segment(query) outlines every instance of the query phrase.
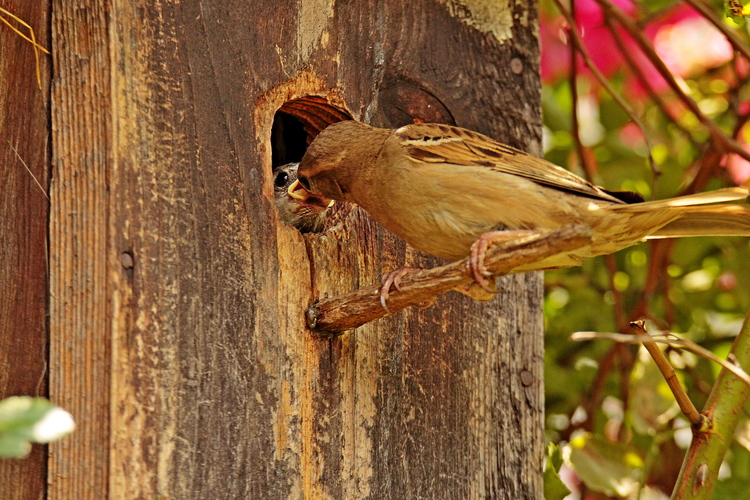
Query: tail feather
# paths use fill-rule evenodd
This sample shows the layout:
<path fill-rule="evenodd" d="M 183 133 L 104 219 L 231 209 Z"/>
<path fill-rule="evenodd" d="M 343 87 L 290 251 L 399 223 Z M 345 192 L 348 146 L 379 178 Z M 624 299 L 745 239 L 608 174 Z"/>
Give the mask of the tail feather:
<path fill-rule="evenodd" d="M 689 195 L 673 198 L 617 206 L 615 209 L 619 212 L 641 212 L 645 210 L 651 210 L 664 209 L 678 207 L 692 207 L 722 203 L 743 201 L 747 202 L 750 195 L 750 190 L 742 187 L 737 187 L 733 188 L 726 188 L 708 192 Z"/>
<path fill-rule="evenodd" d="M 750 236 L 750 206 L 732 205 L 716 205 L 718 206 L 689 207 L 677 209 L 684 213 L 677 219 L 660 228 L 657 232 L 647 238 L 647 239 L 684 237 L 695 236 Z"/>
<path fill-rule="evenodd" d="M 652 214 L 662 210 L 670 221 L 646 238 L 650 239 L 684 237 L 695 236 L 750 236 L 750 205 L 746 203 L 726 204 L 721 203 L 748 201 L 750 192 L 747 188 L 736 187 L 664 200 L 659 200 L 613 207 L 618 213 Z"/>

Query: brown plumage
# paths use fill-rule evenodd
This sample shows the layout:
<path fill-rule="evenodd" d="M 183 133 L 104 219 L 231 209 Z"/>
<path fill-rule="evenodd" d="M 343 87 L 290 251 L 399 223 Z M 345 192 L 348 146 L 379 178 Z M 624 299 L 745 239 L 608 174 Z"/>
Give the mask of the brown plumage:
<path fill-rule="evenodd" d="M 299 166 L 299 181 L 306 190 L 292 186 L 289 194 L 304 197 L 305 190 L 319 196 L 358 204 L 383 226 L 419 250 L 440 257 L 455 260 L 468 256 L 473 243 L 486 232 L 522 230 L 552 231 L 571 224 L 585 225 L 591 229 L 592 244 L 575 252 L 552 257 L 516 270 L 523 271 L 576 266 L 589 257 L 611 253 L 646 239 L 694 236 L 750 236 L 750 208 L 747 189 L 738 187 L 665 200 L 643 202 L 637 194 L 607 191 L 584 180 L 562 168 L 466 129 L 439 124 L 413 124 L 395 130 L 374 128 L 359 122 L 348 121 L 335 124 L 322 131 L 309 147 Z"/>

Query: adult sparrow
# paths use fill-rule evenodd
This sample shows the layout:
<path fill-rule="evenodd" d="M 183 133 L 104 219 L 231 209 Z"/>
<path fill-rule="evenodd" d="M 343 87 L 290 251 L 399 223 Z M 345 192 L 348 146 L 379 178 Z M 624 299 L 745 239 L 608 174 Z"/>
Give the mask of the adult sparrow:
<path fill-rule="evenodd" d="M 290 196 L 288 189 L 297 179 L 297 170 L 300 163 L 289 163 L 273 169 L 274 183 L 274 199 L 282 221 L 295 227 L 302 232 L 320 232 L 326 219 L 326 211 L 332 201 L 328 199 L 325 203 L 312 196 L 301 199 Z"/>
<path fill-rule="evenodd" d="M 417 249 L 435 256 L 455 260 L 470 256 L 470 269 L 476 281 L 486 287 L 489 274 L 483 264 L 484 250 L 494 242 L 532 231 L 547 232 L 569 225 L 584 225 L 591 230 L 591 244 L 575 251 L 552 256 L 514 270 L 514 272 L 553 269 L 579 265 L 587 258 L 614 252 L 646 239 L 694 236 L 750 236 L 750 207 L 747 203 L 748 189 L 736 187 L 670 199 L 645 202 L 638 194 L 605 190 L 557 166 L 469 130 L 441 124 L 411 124 L 395 130 L 375 128 L 357 121 L 343 121 L 332 125 L 321 132 L 309 146 L 299 165 L 297 182 L 289 187 L 290 196 L 303 201 L 312 196 L 355 203 L 363 208 L 379 223 Z"/>

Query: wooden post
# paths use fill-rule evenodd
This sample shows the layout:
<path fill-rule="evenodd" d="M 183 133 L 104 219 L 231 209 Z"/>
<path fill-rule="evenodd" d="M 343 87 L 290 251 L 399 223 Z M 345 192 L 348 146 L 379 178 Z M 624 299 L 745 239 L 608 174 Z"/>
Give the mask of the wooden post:
<path fill-rule="evenodd" d="M 543 433 L 541 275 L 505 277 L 502 292 L 488 305 L 451 293 L 426 310 L 410 310 L 366 325 L 333 340 L 316 339 L 305 327 L 304 311 L 313 300 L 378 282 L 381 274 L 405 264 L 433 267 L 441 262 L 415 252 L 377 226 L 359 208 L 339 207 L 325 233 L 304 235 L 280 222 L 273 200 L 272 163 L 295 156 L 316 131 L 347 114 L 376 126 L 396 127 L 417 119 L 465 126 L 538 154 L 541 129 L 536 4 L 446 0 L 337 2 L 333 0 L 229 2 L 122 0 L 54 0 L 53 180 L 50 231 L 51 397 L 77 416 L 79 431 L 51 449 L 49 498 L 312 498 L 540 498 Z M 280 109 L 288 127 L 279 130 Z"/>
<path fill-rule="evenodd" d="M 38 87 L 33 46 L 4 24 L 0 24 L 0 400 L 10 396 L 47 396 L 47 245 L 49 162 L 49 140 L 48 59 L 42 54 L 40 62 L 43 88 Z M 46 449 L 36 444 L 28 457 L 20 460 L 0 459 L 0 498 L 7 500 L 43 499 L 46 485 Z M 49 40 L 47 27 L 49 3 L 45 1 L 8 0 L 0 6 L 33 27 L 38 42 L 48 48 Z M 28 34 L 18 23 L 12 23 Z"/>

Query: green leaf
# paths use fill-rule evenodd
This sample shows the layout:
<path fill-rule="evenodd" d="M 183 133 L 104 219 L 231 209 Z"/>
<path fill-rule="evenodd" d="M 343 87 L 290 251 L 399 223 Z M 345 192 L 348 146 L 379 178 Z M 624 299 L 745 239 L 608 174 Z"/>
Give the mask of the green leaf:
<path fill-rule="evenodd" d="M 571 492 L 559 477 L 559 470 L 563 462 L 561 451 L 559 447 L 553 443 L 549 443 L 547 447 L 547 457 L 543 476 L 544 486 L 544 496 L 545 500 L 561 500 L 571 493 Z"/>
<path fill-rule="evenodd" d="M 70 414 L 43 398 L 35 398 L 24 396 L 16 396 L 0 401 L 0 456 L 16 458 L 26 456 L 31 448 L 31 442 L 46 443 L 59 439 L 72 431 L 75 425 Z"/>
<path fill-rule="evenodd" d="M 552 443 L 548 443 L 547 448 L 547 464 L 553 468 L 557 472 L 558 472 L 563 463 L 562 452 L 560 448 L 556 444 Z"/>
<path fill-rule="evenodd" d="M 31 450 L 31 444 L 23 437 L 19 435 L 10 433 L 0 433 L 0 457 L 5 458 L 22 458 L 28 455 Z"/>
<path fill-rule="evenodd" d="M 43 418 L 55 406 L 46 399 L 42 398 L 34 398 L 26 396 L 18 396 L 14 397 L 10 397 L 0 401 L 0 432 L 22 432 L 29 429 Z"/>
<path fill-rule="evenodd" d="M 613 443 L 601 436 L 596 436 L 589 433 L 582 433 L 572 439 L 568 446 L 570 447 L 570 463 L 586 486 L 595 491 L 604 493 L 611 496 L 627 496 L 633 493 L 639 488 L 644 464 L 643 460 L 636 448 L 620 443 Z"/>
<path fill-rule="evenodd" d="M 744 26 L 746 21 L 745 18 L 748 15 L 747 8 L 741 0 L 726 0 L 724 6 L 724 13 L 727 19 L 731 19 L 735 25 L 735 26 L 740 27 Z"/>
<path fill-rule="evenodd" d="M 750 473 L 748 469 L 750 462 L 750 452 L 743 448 L 738 447 L 732 450 L 730 459 L 731 475 L 727 478 L 718 481 L 713 494 L 712 498 L 716 500 L 727 499 L 736 499 L 738 500 L 747 498 L 747 492 L 750 491 Z"/>
<path fill-rule="evenodd" d="M 560 478 L 558 472 L 551 467 L 547 467 L 544 472 L 543 476 L 544 486 L 544 496 L 545 500 L 562 500 L 572 492 L 570 491 Z"/>

